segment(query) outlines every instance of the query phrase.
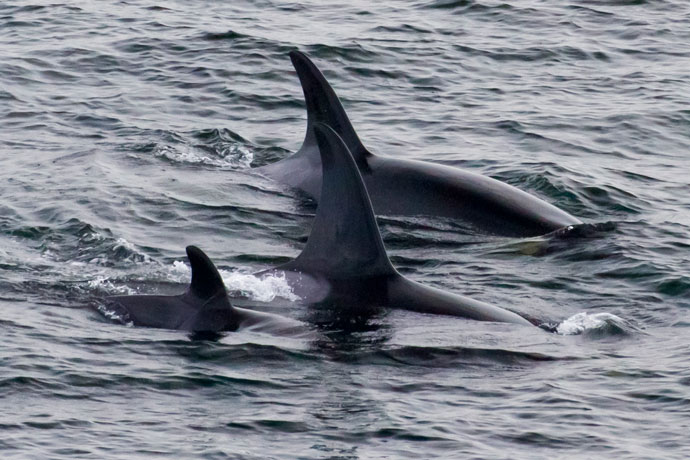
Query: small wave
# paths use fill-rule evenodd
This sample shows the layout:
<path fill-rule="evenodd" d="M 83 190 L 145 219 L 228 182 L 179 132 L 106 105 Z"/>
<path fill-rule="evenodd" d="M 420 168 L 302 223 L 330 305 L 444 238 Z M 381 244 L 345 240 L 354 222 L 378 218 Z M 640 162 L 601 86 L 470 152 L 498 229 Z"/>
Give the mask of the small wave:
<path fill-rule="evenodd" d="M 251 36 L 244 34 L 231 30 L 225 32 L 215 33 L 212 32 L 206 33 L 202 36 L 203 39 L 212 41 L 223 40 L 228 40 L 245 39 Z"/>
<path fill-rule="evenodd" d="M 594 223 L 587 223 L 575 225 L 571 225 L 555 231 L 546 236 L 550 236 L 562 239 L 577 238 L 595 238 L 600 237 L 617 229 L 617 223 L 609 220 L 608 222 Z"/>
<path fill-rule="evenodd" d="M 437 9 L 452 10 L 461 9 L 463 10 L 475 7 L 479 4 L 475 1 L 469 0 L 441 0 L 439 1 L 433 1 L 429 3 L 422 5 L 423 8 L 430 9 Z M 511 8 L 510 6 L 504 3 L 505 7 Z"/>
<path fill-rule="evenodd" d="M 287 282 L 284 274 L 274 274 L 262 277 L 258 277 L 251 274 L 234 271 L 219 270 L 226 286 L 232 295 L 247 297 L 260 302 L 270 302 L 277 298 L 282 298 L 292 302 L 300 300 L 300 297 L 293 293 L 292 289 Z M 180 261 L 175 261 L 172 266 L 171 271 L 175 276 L 177 280 L 186 279 L 190 277 L 190 268 L 184 263 Z"/>
<path fill-rule="evenodd" d="M 163 158 L 174 163 L 211 166 L 215 167 L 233 169 L 245 169 L 249 168 L 254 158 L 253 152 L 245 146 L 237 143 L 213 147 L 213 151 L 207 151 L 208 149 L 188 145 L 184 146 L 158 145 L 154 150 L 154 156 Z"/>
<path fill-rule="evenodd" d="M 117 294 L 124 295 L 132 295 L 136 294 L 136 290 L 130 287 L 126 286 L 118 286 L 112 283 L 112 282 L 107 276 L 101 275 L 89 281 L 88 285 L 91 290 L 103 292 L 107 293 L 109 295 Z"/>
<path fill-rule="evenodd" d="M 109 228 L 98 227 L 77 218 L 72 218 L 54 226 L 26 226 L 10 229 L 9 233 L 13 236 L 38 242 L 38 246 L 45 257 L 54 261 L 67 262 L 74 264 L 86 263 L 109 266 L 122 262 L 151 263 L 151 259 L 133 244 L 123 238 L 115 236 Z"/>
<path fill-rule="evenodd" d="M 401 364 L 408 365 L 430 367 L 454 367 L 460 365 L 468 365 L 491 362 L 503 364 L 518 364 L 522 363 L 554 361 L 576 359 L 571 356 L 554 356 L 536 352 L 511 350 L 498 348 L 448 347 L 420 346 L 413 346 L 409 345 L 382 349 L 368 350 L 354 353 L 350 351 L 344 354 L 331 357 L 336 360 L 352 363 L 365 364 L 392 365 L 397 366 Z"/>
<path fill-rule="evenodd" d="M 310 56 L 325 60 L 342 58 L 346 59 L 350 62 L 371 62 L 380 59 L 380 55 L 358 43 L 354 43 L 342 46 L 335 46 L 323 43 L 319 43 L 308 46 L 305 50 Z"/>
<path fill-rule="evenodd" d="M 110 266 L 116 263 L 121 262 L 152 263 L 150 257 L 146 254 L 138 250 L 136 246 L 123 238 L 115 238 L 109 230 L 99 231 L 89 226 L 88 231 L 83 234 L 79 235 L 80 248 L 73 259 L 74 263 L 83 262 L 105 266 Z"/>
<path fill-rule="evenodd" d="M 680 276 L 678 277 L 669 277 L 657 284 L 656 291 L 662 294 L 673 297 L 680 297 L 687 296 L 690 291 L 690 277 L 686 276 Z"/>
<path fill-rule="evenodd" d="M 595 337 L 601 337 L 621 335 L 627 335 L 635 331 L 635 327 L 625 320 L 615 315 L 608 313 L 599 313 L 591 314 L 584 312 L 576 314 L 565 320 L 556 326 L 555 332 L 562 335 L 585 335 Z"/>

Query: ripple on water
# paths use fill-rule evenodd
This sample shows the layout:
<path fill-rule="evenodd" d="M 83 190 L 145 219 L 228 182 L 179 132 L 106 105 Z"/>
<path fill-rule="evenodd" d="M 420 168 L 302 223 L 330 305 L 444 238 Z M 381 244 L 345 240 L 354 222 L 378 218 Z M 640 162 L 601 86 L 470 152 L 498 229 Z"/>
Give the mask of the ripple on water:
<path fill-rule="evenodd" d="M 4 401 L 0 445 L 6 458 L 237 458 L 659 458 L 687 458 L 688 369 L 688 155 L 687 58 L 690 53 L 685 1 L 581 0 L 559 3 L 473 0 L 349 3 L 335 12 L 332 6 L 278 2 L 179 2 L 162 6 L 134 0 L 106 8 L 9 0 L 0 4 L 0 121 L 0 311 L 0 396 Z M 81 306 L 96 298 L 119 293 L 178 293 L 187 288 L 190 270 L 180 261 L 185 245 L 197 244 L 216 258 L 228 288 L 245 299 L 274 302 L 260 308 L 292 317 L 311 318 L 279 277 L 258 280 L 249 273 L 292 259 L 307 241 L 315 205 L 289 191 L 244 171 L 288 156 L 302 143 L 306 119 L 302 91 L 287 55 L 293 48 L 308 52 L 332 83 L 363 140 L 373 151 L 460 167 L 508 182 L 574 214 L 586 223 L 536 239 L 487 238 L 461 223 L 427 218 L 379 218 L 387 247 L 398 270 L 417 280 L 537 316 L 560 319 L 549 326 L 562 334 L 418 314 L 383 314 L 366 323 L 334 330 L 324 327 L 305 340 L 246 331 L 201 340 L 181 331 L 122 327 Z"/>

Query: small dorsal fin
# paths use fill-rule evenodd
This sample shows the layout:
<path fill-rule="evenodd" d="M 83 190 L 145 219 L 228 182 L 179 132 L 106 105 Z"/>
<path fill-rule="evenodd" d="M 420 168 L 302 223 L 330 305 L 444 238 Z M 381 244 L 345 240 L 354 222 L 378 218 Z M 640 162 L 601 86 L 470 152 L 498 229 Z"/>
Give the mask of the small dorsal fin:
<path fill-rule="evenodd" d="M 221 293 L 226 294 L 225 286 L 222 278 L 214 264 L 202 250 L 195 246 L 188 246 L 186 249 L 187 255 L 191 265 L 192 278 L 189 292 L 202 299 L 209 299 Z"/>
<path fill-rule="evenodd" d="M 310 235 L 305 248 L 297 258 L 280 268 L 316 273 L 332 278 L 346 278 L 354 276 L 382 276 L 396 273 L 387 256 L 367 191 L 357 167 L 344 142 L 333 129 L 321 123 L 315 123 L 314 128 L 316 139 L 319 147 L 323 172 L 321 195 Z"/>
<path fill-rule="evenodd" d="M 357 164 L 361 167 L 366 163 L 366 157 L 372 154 L 364 146 L 357 135 L 338 97 L 319 69 L 314 64 L 304 53 L 297 51 L 290 51 L 290 58 L 296 70 L 301 83 L 305 98 L 308 117 L 307 122 L 307 129 L 304 142 L 300 151 L 312 150 L 306 148 L 317 145 L 313 127 L 315 123 L 323 123 L 328 125 L 341 137 Z"/>

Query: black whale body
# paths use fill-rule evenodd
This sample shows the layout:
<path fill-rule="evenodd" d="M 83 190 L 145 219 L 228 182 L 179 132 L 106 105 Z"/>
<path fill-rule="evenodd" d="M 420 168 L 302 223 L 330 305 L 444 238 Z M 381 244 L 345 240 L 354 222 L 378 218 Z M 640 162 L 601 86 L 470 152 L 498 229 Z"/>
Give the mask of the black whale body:
<path fill-rule="evenodd" d="M 143 295 L 111 296 L 106 298 L 98 305 L 111 316 L 116 314 L 122 322 L 138 326 L 188 331 L 195 333 L 209 333 L 247 329 L 284 335 L 299 335 L 309 332 L 303 323 L 276 315 L 233 306 L 230 301 L 222 278 L 217 269 L 205 253 L 195 246 L 187 246 L 186 251 L 191 265 L 192 279 L 187 291 L 179 295 L 168 296 L 162 295 Z"/>
<path fill-rule="evenodd" d="M 323 305 L 329 308 L 341 309 L 343 313 L 355 317 L 361 313 L 365 314 L 375 308 L 398 308 L 424 313 L 447 315 L 485 321 L 505 322 L 529 325 L 533 323 L 516 313 L 463 296 L 419 284 L 400 275 L 391 264 L 385 249 L 366 188 L 356 164 L 343 141 L 330 127 L 317 122 L 314 126 L 315 139 L 319 148 L 324 180 L 313 224 L 306 246 L 294 260 L 278 267 L 258 274 L 279 274 L 284 276 L 296 295 L 300 296 L 305 303 Z"/>
<path fill-rule="evenodd" d="M 342 138 L 358 166 L 376 213 L 380 215 L 433 216 L 459 219 L 479 231 L 493 235 L 522 237 L 542 235 L 569 226 L 581 224 L 580 220 L 544 201 L 512 186 L 491 178 L 449 166 L 372 154 L 362 144 L 337 96 L 318 68 L 302 52 L 292 51 L 290 56 L 301 82 L 306 102 L 308 117 L 305 141 L 297 153 L 277 162 L 256 169 L 266 176 L 300 190 L 318 201 L 320 195 L 322 178 L 320 155 L 314 132 L 314 125 L 319 122 L 327 124 Z"/>
<path fill-rule="evenodd" d="M 327 125 L 315 123 L 313 129 L 321 160 L 323 183 L 315 216 L 306 246 L 294 260 L 256 275 L 283 275 L 294 293 L 306 304 L 322 306 L 332 310 L 336 316 L 360 317 L 383 308 L 397 308 L 423 313 L 447 315 L 477 320 L 533 325 L 530 321 L 511 311 L 463 296 L 419 284 L 400 275 L 391 264 L 384 246 L 365 184 L 354 159 L 342 139 Z M 175 296 L 136 295 L 107 297 L 104 303 L 107 311 L 120 315 L 124 321 L 140 326 L 185 330 L 192 332 L 217 332 L 264 325 L 268 331 L 277 332 L 298 328 L 301 323 L 232 305 L 220 275 L 210 259 L 198 248 L 191 246 L 186 249 L 192 268 L 192 279 L 188 292 Z"/>

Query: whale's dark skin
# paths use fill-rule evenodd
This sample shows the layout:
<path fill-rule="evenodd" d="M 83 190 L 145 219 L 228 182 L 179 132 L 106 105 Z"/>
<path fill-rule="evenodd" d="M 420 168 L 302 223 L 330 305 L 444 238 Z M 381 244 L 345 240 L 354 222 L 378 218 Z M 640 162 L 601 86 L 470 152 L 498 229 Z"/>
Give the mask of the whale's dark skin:
<path fill-rule="evenodd" d="M 339 317 L 352 318 L 364 317 L 383 308 L 399 308 L 423 313 L 447 315 L 477 320 L 532 325 L 530 321 L 513 312 L 466 297 L 419 284 L 405 278 L 396 271 L 387 256 L 366 187 L 355 162 L 341 138 L 328 126 L 317 122 L 314 126 L 314 134 L 319 150 L 324 181 L 312 229 L 305 248 L 295 259 L 283 265 L 257 274 L 257 276 L 282 275 L 303 304 L 323 306 Z M 229 299 L 222 279 L 215 266 L 200 249 L 190 245 L 186 250 L 192 269 L 192 280 L 188 291 L 176 296 L 142 295 L 107 297 L 103 304 L 105 310 L 136 326 L 183 330 L 198 333 L 212 333 L 249 328 L 278 333 L 300 331 L 301 323 L 273 315 L 233 306 Z"/>
<path fill-rule="evenodd" d="M 343 314 L 356 315 L 374 308 L 398 308 L 424 313 L 448 315 L 478 320 L 533 325 L 528 320 L 513 312 L 469 298 L 419 284 L 405 278 L 396 271 L 387 256 L 366 188 L 355 162 L 343 141 L 332 129 L 317 122 L 314 126 L 315 140 L 318 144 L 323 172 L 323 185 L 311 232 L 306 245 L 300 255 L 294 260 L 262 274 L 283 274 L 296 295 L 300 296 L 305 303 L 323 305 L 329 308 L 343 309 Z"/>
<path fill-rule="evenodd" d="M 192 271 L 192 280 L 187 292 L 174 296 L 149 295 L 112 296 L 104 299 L 101 305 L 104 310 L 120 317 L 122 322 L 129 323 L 138 326 L 189 331 L 195 333 L 212 333 L 242 329 L 283 334 L 282 335 L 307 333 L 306 327 L 300 322 L 275 315 L 250 310 L 233 306 L 230 302 L 222 278 L 214 265 L 204 252 L 193 245 L 186 248 Z"/>
<path fill-rule="evenodd" d="M 292 51 L 290 57 L 299 77 L 305 95 L 308 116 L 306 137 L 302 146 L 293 156 L 256 169 L 261 174 L 300 190 L 318 201 L 321 190 L 321 162 L 313 125 L 319 121 L 332 127 L 345 143 L 358 166 L 376 213 L 380 215 L 431 216 L 459 219 L 480 232 L 500 236 L 524 237 L 542 235 L 568 226 L 582 224 L 580 220 L 552 205 L 512 186 L 491 178 L 449 166 L 372 154 L 360 141 L 337 96 L 318 68 L 302 52 Z"/>

